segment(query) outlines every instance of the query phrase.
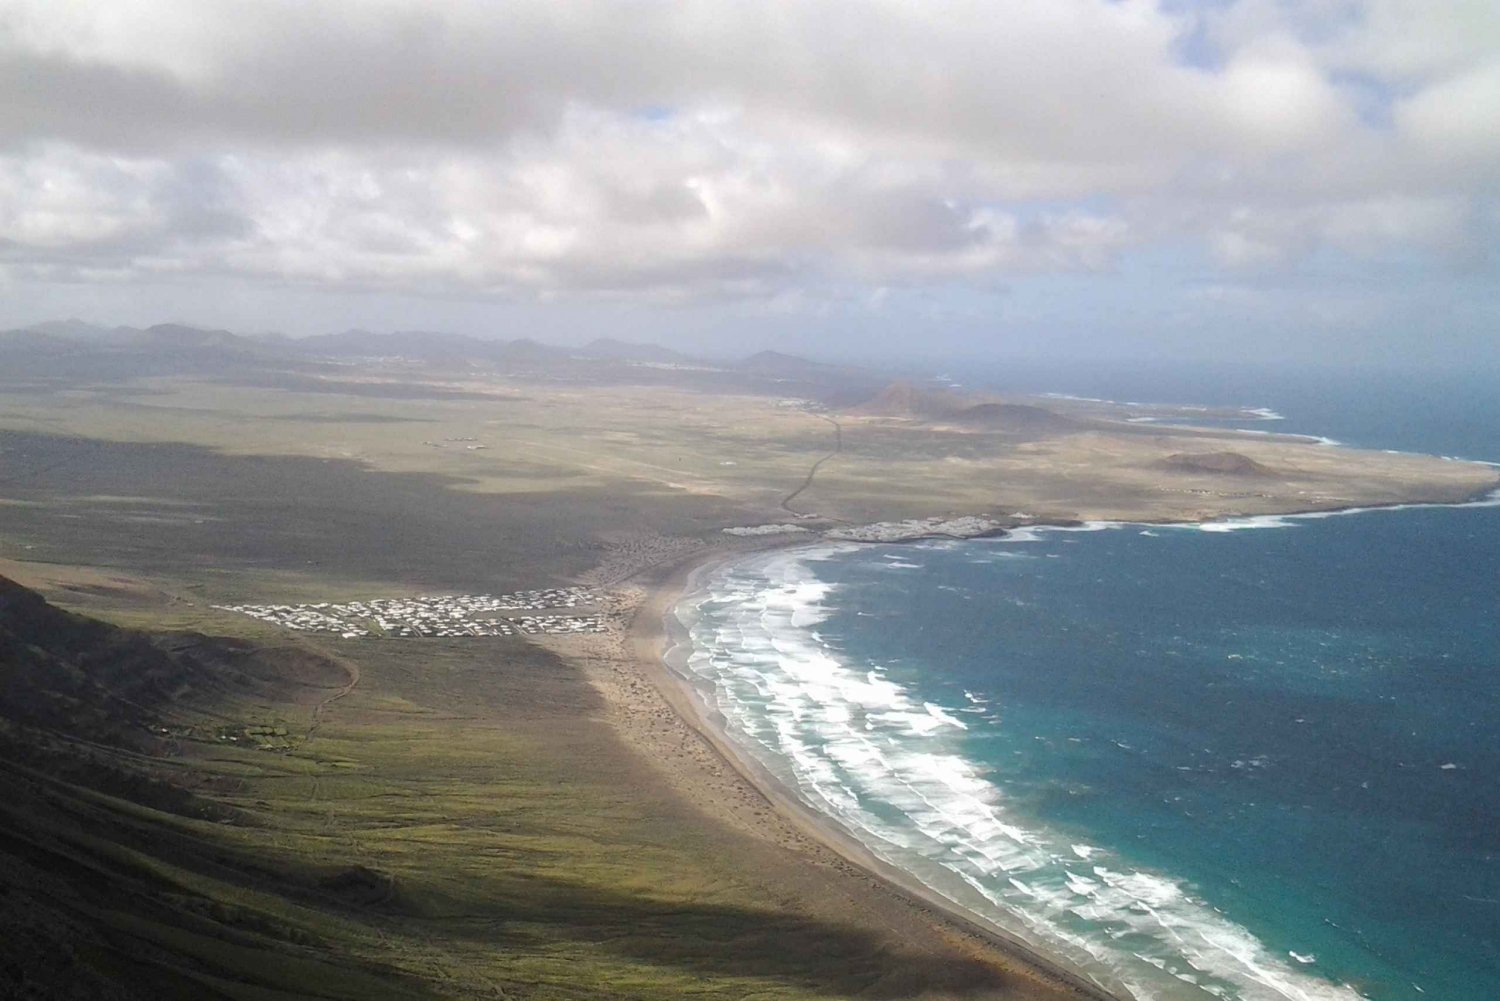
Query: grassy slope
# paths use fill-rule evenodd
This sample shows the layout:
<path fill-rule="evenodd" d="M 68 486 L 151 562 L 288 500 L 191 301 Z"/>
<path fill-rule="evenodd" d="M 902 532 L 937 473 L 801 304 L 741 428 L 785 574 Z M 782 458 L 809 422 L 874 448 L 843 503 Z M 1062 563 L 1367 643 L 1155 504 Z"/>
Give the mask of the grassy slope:
<path fill-rule="evenodd" d="M 597 696 L 563 660 L 519 641 L 493 641 L 479 657 L 472 643 L 396 642 L 348 645 L 347 660 L 322 661 L 292 649 L 275 656 L 193 640 L 187 653 L 154 659 L 156 675 L 176 680 L 90 737 L 11 707 L 3 731 L 7 751 L 0 769 L 0 994 L 37 997 L 621 997 L 906 997 L 1004 993 L 1002 975 L 937 941 L 903 942 L 864 915 L 840 913 L 840 895 L 805 892 L 834 875 L 709 821 L 680 800 L 599 721 Z M 291 751 L 257 750 L 242 727 L 274 720 L 289 730 Z M 115 694 L 135 671 L 112 674 L 108 656 L 88 668 Z M 96 630 L 90 650 L 136 642 Z M 354 669 L 359 683 L 340 697 L 340 665 Z"/>

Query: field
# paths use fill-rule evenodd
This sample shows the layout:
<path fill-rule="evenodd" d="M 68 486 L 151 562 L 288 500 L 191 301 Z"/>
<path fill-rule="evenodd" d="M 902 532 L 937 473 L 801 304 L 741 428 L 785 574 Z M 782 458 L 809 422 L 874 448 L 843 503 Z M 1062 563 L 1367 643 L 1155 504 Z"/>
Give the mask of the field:
<path fill-rule="evenodd" d="M 404 374 L 377 367 L 361 381 L 289 379 L 278 387 L 184 377 L 66 385 L 47 393 L 0 393 L 0 556 L 165 571 L 235 601 L 303 593 L 298 577 L 338 582 L 338 598 L 398 587 L 497 590 L 571 582 L 605 560 L 606 552 L 658 539 L 717 542 L 722 528 L 805 519 L 809 527 L 937 515 L 982 515 L 1004 521 L 1092 519 L 1182 520 L 1476 496 L 1496 483 L 1495 470 L 1472 464 L 1331 447 L 1302 439 L 1105 419 L 1094 404 L 1060 429 L 959 424 L 945 419 L 851 413 L 746 388 L 708 392 L 689 387 Z M 1195 467 L 1183 457 L 1232 457 L 1246 472 Z"/>

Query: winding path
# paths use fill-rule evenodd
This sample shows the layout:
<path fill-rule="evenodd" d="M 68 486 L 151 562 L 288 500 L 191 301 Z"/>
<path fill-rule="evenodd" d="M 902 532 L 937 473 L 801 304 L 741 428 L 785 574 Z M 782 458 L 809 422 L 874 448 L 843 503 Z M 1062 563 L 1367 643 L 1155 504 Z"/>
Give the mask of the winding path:
<path fill-rule="evenodd" d="M 842 427 L 835 419 L 818 413 L 819 418 L 832 425 L 835 433 L 835 446 L 833 451 L 823 456 L 813 463 L 804 481 L 780 502 L 780 506 L 785 510 L 794 515 L 802 514 L 789 506 L 791 501 L 811 486 L 818 470 L 824 463 L 840 454 L 842 450 Z"/>
<path fill-rule="evenodd" d="M 311 717 L 308 735 L 309 739 L 322 723 L 325 710 L 334 702 L 351 694 L 361 681 L 361 671 L 357 664 L 341 656 L 330 655 L 327 651 L 319 650 L 320 654 L 346 671 L 349 680 L 344 686 L 315 705 Z"/>

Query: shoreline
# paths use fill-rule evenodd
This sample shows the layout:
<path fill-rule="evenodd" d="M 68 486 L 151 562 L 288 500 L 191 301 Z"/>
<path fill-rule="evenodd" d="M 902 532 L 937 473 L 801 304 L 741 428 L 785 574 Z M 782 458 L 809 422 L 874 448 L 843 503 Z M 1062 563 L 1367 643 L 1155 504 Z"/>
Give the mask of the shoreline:
<path fill-rule="evenodd" d="M 651 683 L 683 725 L 700 738 L 735 776 L 770 806 L 796 832 L 862 872 L 925 919 L 955 929 L 977 941 L 1003 969 L 1092 1001 L 1133 1001 L 1133 996 L 1106 988 L 1010 932 L 935 891 L 899 868 L 880 859 L 837 821 L 804 803 L 791 789 L 735 743 L 719 713 L 706 700 L 702 691 L 672 661 L 674 653 L 686 646 L 687 631 L 675 612 L 682 599 L 694 592 L 705 575 L 728 564 L 766 554 L 827 545 L 870 545 L 864 541 L 769 536 L 753 546 L 715 548 L 640 572 L 635 578 L 645 592 L 626 629 L 626 648 L 637 669 Z M 1493 485 L 1462 501 L 1410 502 L 1284 512 L 1273 515 L 1241 515 L 1197 521 L 1137 521 L 1130 519 L 1104 522 L 1036 523 L 1013 527 L 989 536 L 1002 538 L 1017 530 L 1075 530 L 1092 526 L 1195 527 L 1267 519 L 1319 518 L 1415 508 L 1500 506 L 1500 486 Z M 885 544 L 907 545 L 924 539 L 913 539 Z"/>
<path fill-rule="evenodd" d="M 1198 527 L 1280 519 L 1315 519 L 1347 515 L 1420 509 L 1500 506 L 1500 461 L 1454 459 L 1459 462 L 1488 467 L 1496 472 L 1491 482 L 1455 499 L 1415 499 L 1374 502 L 1332 501 L 1283 510 L 1213 514 L 1196 517 L 1151 516 L 1043 517 L 1015 522 L 1002 517 L 960 516 L 903 519 L 841 526 L 837 531 L 893 530 L 887 535 L 876 537 L 858 534 L 832 535 L 820 530 L 756 535 L 741 533 L 740 538 L 760 538 L 766 547 L 785 548 L 821 544 L 850 544 L 858 546 L 899 545 L 935 541 L 967 541 L 1004 539 L 1019 531 L 1044 530 L 1075 530 L 1097 526 Z M 917 524 L 924 521 L 954 523 L 966 520 L 987 522 L 986 526 L 970 531 L 953 531 L 938 527 L 924 530 Z M 910 527 L 908 532 L 894 531 Z"/>
<path fill-rule="evenodd" d="M 627 629 L 627 644 L 632 660 L 686 727 L 698 736 L 732 772 L 770 806 L 794 830 L 875 880 L 884 890 L 928 920 L 946 925 L 981 943 L 995 963 L 1010 973 L 1089 1001 L 1134 1001 L 1130 995 L 1114 993 L 1030 944 L 945 897 L 874 854 L 833 819 L 806 805 L 784 784 L 734 744 L 717 712 L 708 705 L 692 682 L 669 663 L 669 656 L 685 641 L 686 631 L 674 611 L 683 598 L 694 590 L 704 575 L 727 564 L 765 553 L 808 546 L 812 540 L 786 540 L 780 544 L 704 553 L 642 573 L 638 582 L 646 592 Z"/>

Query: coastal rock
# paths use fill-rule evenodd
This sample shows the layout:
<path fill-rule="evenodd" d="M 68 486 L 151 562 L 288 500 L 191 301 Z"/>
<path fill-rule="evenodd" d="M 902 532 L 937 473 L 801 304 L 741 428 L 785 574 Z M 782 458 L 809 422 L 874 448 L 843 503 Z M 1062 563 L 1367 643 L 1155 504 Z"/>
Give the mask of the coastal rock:
<path fill-rule="evenodd" d="M 824 533 L 826 538 L 842 541 L 881 543 L 899 542 L 938 537 L 965 539 L 1002 535 L 1006 526 L 987 518 L 971 516 L 949 519 L 938 517 L 874 523 L 869 525 L 837 528 Z"/>

